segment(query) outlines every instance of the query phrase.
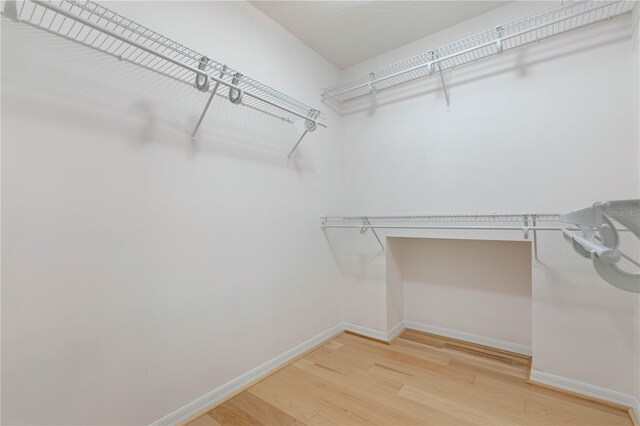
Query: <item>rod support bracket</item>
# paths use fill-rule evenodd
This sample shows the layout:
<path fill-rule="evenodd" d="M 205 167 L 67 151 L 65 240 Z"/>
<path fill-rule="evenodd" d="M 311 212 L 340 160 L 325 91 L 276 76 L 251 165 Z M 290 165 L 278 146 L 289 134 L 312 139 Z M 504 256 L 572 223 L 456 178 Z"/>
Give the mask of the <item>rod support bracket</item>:
<path fill-rule="evenodd" d="M 311 119 L 306 119 L 304 123 L 306 131 L 311 132 L 315 131 L 317 128 L 317 122 L 316 120 L 320 113 L 320 111 L 315 109 L 310 109 L 308 114 L 310 118 Z"/>
<path fill-rule="evenodd" d="M 195 87 L 200 91 L 204 92 L 208 92 L 210 87 L 211 78 L 210 78 L 209 74 L 201 75 L 203 74 L 196 74 L 195 83 Z M 206 56 L 202 56 L 198 64 L 198 69 L 204 72 L 209 62 L 209 58 Z"/>
<path fill-rule="evenodd" d="M 5 0 L 4 3 L 3 14 L 12 20 L 16 22 L 19 22 L 17 6 L 17 2 L 14 0 Z"/>
<path fill-rule="evenodd" d="M 503 39 L 502 39 L 504 31 L 503 27 L 499 25 L 499 26 L 496 27 L 496 31 L 498 35 L 498 37 L 496 41 L 496 49 L 498 54 L 502 54 L 504 50 Z"/>
<path fill-rule="evenodd" d="M 378 87 L 376 86 L 375 79 L 375 73 L 371 72 L 368 74 L 370 80 L 368 84 L 369 93 L 374 94 L 378 92 Z"/>
<path fill-rule="evenodd" d="M 236 104 L 241 104 L 242 100 L 244 94 L 242 89 L 237 89 L 229 88 L 228 96 L 231 103 Z M 243 76 L 241 73 L 237 72 L 232 75 L 232 84 L 237 87 Z"/>

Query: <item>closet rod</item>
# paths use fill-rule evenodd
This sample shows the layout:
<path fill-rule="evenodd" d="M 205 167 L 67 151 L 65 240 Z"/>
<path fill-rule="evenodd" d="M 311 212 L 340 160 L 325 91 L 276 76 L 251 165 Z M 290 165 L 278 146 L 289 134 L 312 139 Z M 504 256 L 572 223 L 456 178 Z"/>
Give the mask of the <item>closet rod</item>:
<path fill-rule="evenodd" d="M 169 56 L 156 51 L 155 50 L 119 34 L 93 22 L 43 0 L 31 0 L 32 2 L 59 14 L 79 22 L 87 26 L 140 49 L 157 57 L 172 63 L 196 74 L 210 79 L 216 82 L 270 105 L 326 128 L 327 126 L 313 118 L 271 101 L 263 97 L 244 90 L 238 86 L 219 78 L 209 74 L 204 71 L 184 63 Z"/>

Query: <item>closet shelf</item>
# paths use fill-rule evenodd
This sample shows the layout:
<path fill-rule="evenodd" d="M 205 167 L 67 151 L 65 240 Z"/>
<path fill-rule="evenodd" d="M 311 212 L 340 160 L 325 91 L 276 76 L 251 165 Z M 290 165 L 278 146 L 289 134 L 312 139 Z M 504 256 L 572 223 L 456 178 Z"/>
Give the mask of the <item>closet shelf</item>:
<path fill-rule="evenodd" d="M 514 21 L 510 22 L 421 54 L 339 83 L 324 89 L 322 95 L 323 100 L 333 100 L 340 103 L 423 77 L 442 73 L 442 71 L 450 69 L 535 42 L 546 38 L 630 12 L 637 2 L 629 0 L 609 1 L 568 1 L 558 6 L 546 9 Z"/>
<path fill-rule="evenodd" d="M 495 229 L 508 230 L 545 229 L 562 230 L 559 214 L 541 213 L 523 213 L 519 214 L 494 214 L 472 215 L 410 215 L 388 216 L 351 216 L 343 217 L 329 216 L 321 218 L 323 228 L 354 228 L 367 229 L 371 228 L 410 229 Z"/>
<path fill-rule="evenodd" d="M 534 265 L 539 265 L 538 255 L 537 231 L 559 231 L 572 244 L 576 252 L 586 258 L 592 259 L 596 270 L 603 279 L 614 286 L 627 291 L 640 293 L 640 272 L 626 272 L 616 265 L 623 258 L 635 267 L 640 269 L 640 261 L 619 249 L 619 232 L 632 233 L 640 239 L 640 200 L 621 200 L 596 203 L 590 207 L 563 214 L 547 213 L 492 214 L 476 215 L 410 215 L 388 216 L 327 216 L 321 218 L 321 228 L 349 228 L 358 229 L 363 236 L 370 230 L 383 251 L 385 246 L 375 229 L 438 230 L 504 231 L 522 231 L 524 239 L 532 238 Z"/>
<path fill-rule="evenodd" d="M 214 95 L 228 97 L 230 101 L 259 111 L 290 123 L 305 119 L 305 134 L 319 126 L 326 127 L 324 113 L 249 77 L 239 71 L 212 59 L 108 9 L 93 1 L 67 0 L 58 1 L 40 0 L 6 0 L 2 14 L 14 20 L 28 24 L 110 55 L 120 60 L 129 62 L 191 86 L 201 91 L 210 93 L 210 99 L 192 135 L 193 137 Z"/>

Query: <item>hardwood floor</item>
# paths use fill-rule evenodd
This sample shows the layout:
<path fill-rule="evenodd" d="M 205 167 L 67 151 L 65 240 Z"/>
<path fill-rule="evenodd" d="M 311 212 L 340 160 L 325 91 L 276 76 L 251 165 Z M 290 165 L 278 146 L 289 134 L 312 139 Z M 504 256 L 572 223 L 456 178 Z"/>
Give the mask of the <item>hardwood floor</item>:
<path fill-rule="evenodd" d="M 558 425 L 631 425 L 631 419 L 626 411 L 526 383 L 530 361 L 527 357 L 412 331 L 407 331 L 390 346 L 345 333 L 272 375 L 190 423 L 191 426 L 214 425 L 345 425 L 365 424 L 396 425 L 458 425 L 481 424 Z"/>

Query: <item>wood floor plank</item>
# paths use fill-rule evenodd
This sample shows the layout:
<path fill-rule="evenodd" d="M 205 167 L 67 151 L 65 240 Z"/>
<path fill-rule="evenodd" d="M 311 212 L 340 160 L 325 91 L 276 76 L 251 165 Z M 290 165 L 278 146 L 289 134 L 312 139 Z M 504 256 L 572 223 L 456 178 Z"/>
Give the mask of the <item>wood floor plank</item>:
<path fill-rule="evenodd" d="M 382 351 L 400 353 L 442 365 L 448 365 L 451 359 L 449 355 L 435 348 L 431 350 L 423 345 L 416 344 L 411 341 L 403 339 L 398 339 L 391 345 L 386 344 L 366 339 L 362 339 L 352 335 L 345 335 L 340 337 L 349 344 L 359 347 L 365 347 L 374 348 Z"/>
<path fill-rule="evenodd" d="M 567 404 L 562 404 L 557 401 L 552 403 L 526 400 L 525 414 L 533 420 L 538 422 L 556 425 L 561 424 L 570 424 L 591 425 L 595 424 L 616 425 L 632 425 L 630 418 L 625 419 L 621 417 L 614 416 L 597 410 L 592 410 L 577 406 L 571 407 Z"/>
<path fill-rule="evenodd" d="M 345 352 L 350 351 L 358 350 L 371 361 L 378 364 L 384 364 L 392 367 L 395 365 L 402 369 L 410 370 L 421 369 L 428 371 L 438 372 L 442 374 L 448 375 L 455 379 L 460 379 L 472 382 L 476 374 L 470 373 L 462 372 L 447 368 L 449 366 L 433 362 L 400 352 L 389 350 L 384 347 L 380 346 L 375 342 L 363 339 L 361 342 L 344 340 L 348 342 L 341 350 Z M 341 338 L 347 335 L 342 335 Z"/>
<path fill-rule="evenodd" d="M 317 397 L 322 399 L 339 408 L 345 412 L 351 413 L 368 423 L 375 424 L 390 424 L 405 425 L 412 424 L 410 419 L 405 418 L 392 410 L 388 410 L 376 404 L 374 400 L 363 394 L 354 395 L 349 388 L 336 384 L 318 377 L 306 371 L 298 369 L 292 368 L 281 370 L 291 379 L 301 383 L 305 383 L 307 387 L 306 391 Z"/>
<path fill-rule="evenodd" d="M 318 414 L 313 417 L 307 423 L 308 426 L 329 426 L 340 425 L 340 423 L 338 423 L 328 418 L 321 414 Z"/>
<path fill-rule="evenodd" d="M 334 356 L 328 356 L 320 352 L 315 352 L 308 357 L 313 360 L 315 365 L 319 365 L 331 370 L 333 370 L 348 376 L 365 386 L 371 386 L 382 389 L 394 394 L 402 387 L 403 383 L 387 378 L 379 378 L 369 375 L 367 370 L 354 367 L 348 363 L 342 361 Z"/>
<path fill-rule="evenodd" d="M 221 424 L 208 414 L 206 414 L 199 417 L 193 421 L 189 423 L 189 426 L 221 426 L 219 425 Z"/>
<path fill-rule="evenodd" d="M 252 426 L 262 424 L 257 420 L 249 415 L 229 402 L 227 402 L 206 413 L 213 418 L 219 423 L 223 425 Z"/>
<path fill-rule="evenodd" d="M 628 418 L 627 414 L 622 410 L 615 408 L 596 402 L 548 389 L 531 385 L 522 380 L 519 380 L 512 377 L 506 378 L 482 374 L 477 374 L 474 385 L 480 386 L 488 392 L 492 392 L 498 394 L 505 393 L 522 396 L 527 401 L 535 401 L 575 412 L 579 411 L 582 406 L 586 411 L 587 414 L 592 412 L 587 410 L 594 410 L 599 413 L 606 413 L 620 417 L 624 419 Z"/>
<path fill-rule="evenodd" d="M 632 425 L 628 411 L 553 390 L 531 385 L 526 382 L 530 361 L 528 357 L 479 345 L 408 330 L 390 345 L 347 334 L 338 337 L 263 380 L 192 422 L 190 426 L 249 425 L 450 425 L 478 424 L 561 425 Z"/>
<path fill-rule="evenodd" d="M 460 418 L 413 402 L 397 396 L 398 390 L 384 389 L 369 385 L 369 381 L 365 380 L 359 380 L 348 374 L 342 374 L 337 371 L 324 368 L 319 364 L 305 371 L 316 376 L 324 381 L 331 382 L 350 394 L 364 401 L 368 401 L 372 404 L 394 415 L 396 420 L 394 424 L 403 424 L 414 425 L 418 424 L 429 425 L 456 425 L 465 424 Z"/>
<path fill-rule="evenodd" d="M 281 370 L 276 374 L 264 380 L 264 383 L 290 394 L 293 401 L 300 401 L 307 405 L 311 406 L 321 414 L 341 424 L 346 424 L 350 425 L 359 424 L 373 424 L 375 423 L 350 411 L 344 408 L 338 404 L 334 404 L 331 398 L 327 398 L 325 394 L 329 392 L 324 387 L 315 383 L 301 381 L 299 377 L 293 377 L 287 372 L 291 369 L 286 368 Z"/>
<path fill-rule="evenodd" d="M 233 405 L 261 423 L 265 425 L 303 425 L 303 423 L 253 394 L 249 392 L 243 392 L 228 402 Z"/>
<path fill-rule="evenodd" d="M 247 391 L 251 393 L 293 417 L 304 423 L 308 423 L 312 417 L 316 416 L 320 412 L 312 405 L 307 403 L 294 395 L 272 386 L 265 382 L 260 382 Z"/>
<path fill-rule="evenodd" d="M 428 392 L 433 392 L 440 394 L 444 397 L 457 397 L 462 398 L 470 405 L 474 406 L 479 409 L 482 409 L 490 406 L 514 413 L 524 413 L 525 398 L 519 395 L 513 395 L 504 393 L 486 392 L 486 390 L 473 384 L 459 381 L 444 380 L 440 377 L 436 377 L 436 380 L 432 380 L 407 376 L 401 376 L 398 372 L 378 366 L 374 366 L 370 371 L 372 375 L 394 378 L 397 380 L 402 380 L 404 384 Z"/>
<path fill-rule="evenodd" d="M 486 409 L 479 409 L 473 406 L 458 396 L 444 396 L 436 392 L 431 392 L 405 385 L 398 393 L 401 396 L 441 411 L 453 413 L 461 419 L 476 424 L 489 424 L 494 425 L 517 424 L 529 424 L 534 425 L 534 422 L 526 423 L 524 414 L 509 413 L 504 410 Z"/>

